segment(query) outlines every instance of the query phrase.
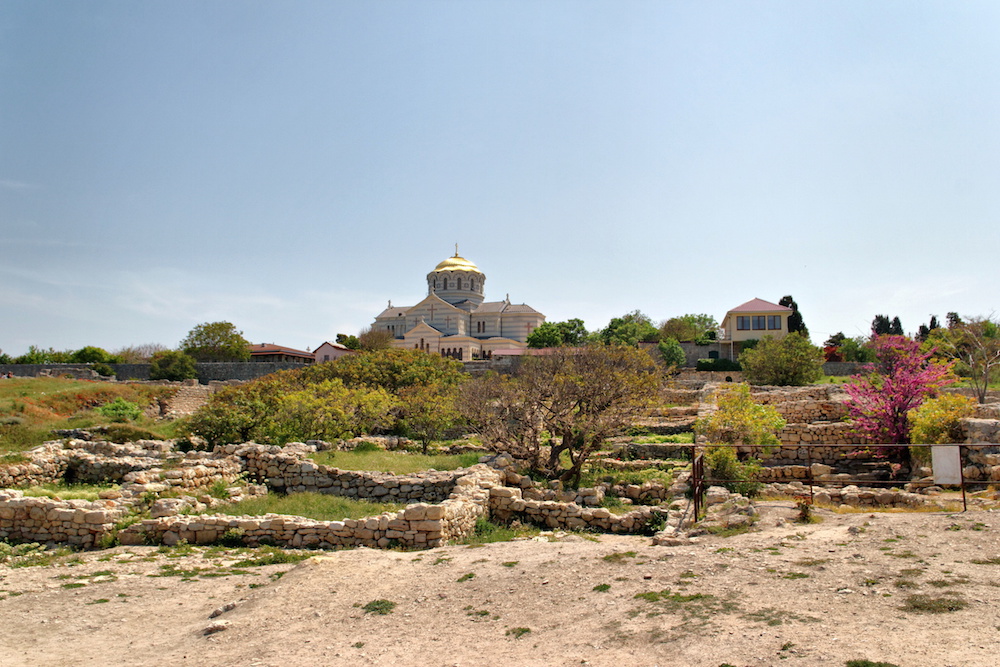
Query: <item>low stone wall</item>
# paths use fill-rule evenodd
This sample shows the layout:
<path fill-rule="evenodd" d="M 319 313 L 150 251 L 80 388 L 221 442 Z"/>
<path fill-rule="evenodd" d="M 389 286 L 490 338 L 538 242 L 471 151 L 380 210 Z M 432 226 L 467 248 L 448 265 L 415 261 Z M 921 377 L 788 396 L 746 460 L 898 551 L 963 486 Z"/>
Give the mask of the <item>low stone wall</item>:
<path fill-rule="evenodd" d="M 121 503 L 113 500 L 100 500 L 91 502 L 82 500 L 58 500 L 36 497 L 25 497 L 22 491 L 3 488 L 0 492 L 0 540 L 69 544 L 86 548 L 96 546 L 100 538 L 114 527 L 115 523 L 128 513 L 128 508 Z"/>
<path fill-rule="evenodd" d="M 252 444 L 228 445 L 218 449 L 222 453 L 239 458 L 250 480 L 265 484 L 273 490 L 287 493 L 314 492 L 383 502 L 441 502 L 450 496 L 458 479 L 468 473 L 464 470 L 422 473 L 406 476 L 366 471 L 349 471 L 318 464 L 304 457 L 315 448 L 298 443 L 283 447 Z"/>
<path fill-rule="evenodd" d="M 813 502 L 819 504 L 846 505 L 852 507 L 918 507 L 934 501 L 927 496 L 896 489 L 867 488 L 849 485 L 841 488 L 813 487 Z M 766 486 L 764 492 L 784 495 L 804 497 L 809 495 L 809 488 L 798 482 L 792 482 L 788 484 L 774 484 Z"/>
<path fill-rule="evenodd" d="M 417 548 L 433 547 L 471 534 L 479 517 L 487 514 L 491 488 L 502 483 L 503 473 L 483 465 L 477 465 L 464 472 L 454 485 L 454 490 L 446 500 L 436 505 L 416 503 L 397 513 L 386 513 L 365 519 L 336 521 L 318 521 L 305 518 L 270 514 L 261 517 L 212 515 L 206 516 L 178 515 L 145 520 L 119 532 L 119 540 L 124 544 L 161 543 L 170 545 L 182 540 L 196 544 L 209 544 L 217 541 L 227 533 L 238 536 L 247 545 L 273 544 L 291 547 L 329 549 L 360 546 L 383 548 L 395 545 Z"/>
<path fill-rule="evenodd" d="M 633 511 L 618 515 L 603 507 L 583 507 L 577 503 L 539 500 L 524 500 L 521 489 L 509 487 L 495 487 L 490 490 L 490 508 L 492 517 L 504 522 L 516 520 L 554 529 L 584 530 L 589 529 L 615 533 L 635 533 L 649 531 L 662 517 L 663 512 L 655 507 L 641 507 Z"/>
<path fill-rule="evenodd" d="M 787 452 L 793 449 L 797 449 L 797 445 L 803 444 L 824 445 L 851 445 L 859 442 L 859 436 L 855 434 L 853 424 L 849 422 L 820 422 L 809 423 L 790 423 L 778 433 L 778 437 L 783 446 L 780 458 L 797 458 L 793 456 L 787 456 Z"/>

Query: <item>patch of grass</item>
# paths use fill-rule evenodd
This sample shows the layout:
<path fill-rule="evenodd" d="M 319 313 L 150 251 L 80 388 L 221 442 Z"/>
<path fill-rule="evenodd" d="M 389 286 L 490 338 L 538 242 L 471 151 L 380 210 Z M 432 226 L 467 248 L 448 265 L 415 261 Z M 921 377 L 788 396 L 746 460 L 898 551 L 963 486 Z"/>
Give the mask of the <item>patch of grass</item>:
<path fill-rule="evenodd" d="M 364 612 L 379 615 L 387 615 L 393 612 L 396 606 L 396 603 L 392 601 L 384 599 L 378 599 L 369 602 L 363 606 Z"/>
<path fill-rule="evenodd" d="M 798 622 L 820 622 L 818 618 L 793 613 L 783 609 L 767 607 L 756 611 L 743 614 L 742 618 L 752 622 L 763 623 L 772 627 L 795 621 Z"/>
<path fill-rule="evenodd" d="M 522 627 L 515 628 L 508 628 L 505 634 L 507 636 L 511 636 L 515 639 L 519 639 L 525 635 L 531 632 L 530 628 Z"/>
<path fill-rule="evenodd" d="M 230 566 L 235 568 L 246 567 L 254 567 L 281 564 L 296 563 L 311 557 L 311 554 L 289 552 L 275 547 L 262 546 L 258 552 L 249 558 L 237 561 Z"/>
<path fill-rule="evenodd" d="M 409 474 L 433 469 L 442 471 L 468 467 L 477 464 L 481 454 L 476 451 L 458 455 L 430 454 L 426 455 L 396 451 L 387 451 L 378 449 L 371 451 L 335 452 L 331 451 L 318 452 L 309 456 L 318 464 L 348 470 L 378 471 L 399 474 Z"/>
<path fill-rule="evenodd" d="M 893 663 L 878 661 L 872 661 L 865 659 L 857 659 L 853 660 L 849 660 L 845 662 L 845 667 L 898 667 L 900 666 Z"/>
<path fill-rule="evenodd" d="M 1000 556 L 995 556 L 985 559 L 972 559 L 968 562 L 975 564 L 986 565 L 1000 565 Z"/>
<path fill-rule="evenodd" d="M 792 579 L 790 580 L 809 578 L 810 575 L 806 573 L 796 572 L 790 572 L 782 576 L 783 579 Z"/>
<path fill-rule="evenodd" d="M 511 568 L 519 564 L 519 561 L 509 561 L 501 563 L 502 566 L 505 567 Z"/>
<path fill-rule="evenodd" d="M 908 612 L 925 613 L 945 613 L 957 611 L 965 608 L 968 603 L 958 593 L 950 593 L 943 596 L 935 597 L 924 594 L 914 594 L 907 597 L 901 609 Z"/>
<path fill-rule="evenodd" d="M 325 494 L 307 492 L 284 495 L 270 493 L 263 497 L 246 499 L 238 503 L 222 506 L 213 510 L 230 516 L 258 516 L 270 513 L 299 516 L 324 521 L 332 521 L 344 519 L 358 519 L 372 516 L 387 512 L 397 512 L 405 509 L 405 504 L 395 503 L 377 503 Z"/>
<path fill-rule="evenodd" d="M 629 551 L 625 552 L 616 552 L 603 556 L 601 560 L 611 563 L 622 563 L 629 558 L 635 558 L 638 553 L 634 551 Z"/>
<path fill-rule="evenodd" d="M 460 583 L 471 580 L 472 579 L 476 577 L 475 573 L 466 573 L 457 579 L 457 582 Z"/>
<path fill-rule="evenodd" d="M 91 501 L 98 500 L 100 492 L 113 488 L 111 484 L 69 484 L 60 483 L 52 484 L 36 485 L 22 490 L 25 496 L 36 497 L 42 497 L 65 500 L 76 499 Z"/>
<path fill-rule="evenodd" d="M 610 584 L 605 583 L 603 584 L 599 584 L 594 586 L 592 590 L 596 592 L 606 592 L 610 590 L 611 586 Z"/>
<path fill-rule="evenodd" d="M 489 543 L 509 541 L 518 538 L 535 536 L 540 532 L 536 527 L 528 526 L 512 527 L 494 523 L 484 517 L 477 518 L 473 534 L 461 541 L 460 544 L 470 545 L 481 545 Z"/>
<path fill-rule="evenodd" d="M 669 588 L 661 591 L 653 591 L 638 593 L 633 597 L 656 605 L 659 611 L 669 613 L 681 613 L 686 619 L 691 617 L 705 619 L 715 614 L 733 612 L 737 605 L 730 600 L 721 600 L 712 594 L 698 593 L 686 594 L 673 592 Z"/>
<path fill-rule="evenodd" d="M 11 544 L 0 540 L 0 563 L 13 568 L 41 566 L 48 566 L 73 553 L 72 549 L 68 547 L 60 547 L 53 549 L 47 549 L 39 543 L 31 543 Z"/>

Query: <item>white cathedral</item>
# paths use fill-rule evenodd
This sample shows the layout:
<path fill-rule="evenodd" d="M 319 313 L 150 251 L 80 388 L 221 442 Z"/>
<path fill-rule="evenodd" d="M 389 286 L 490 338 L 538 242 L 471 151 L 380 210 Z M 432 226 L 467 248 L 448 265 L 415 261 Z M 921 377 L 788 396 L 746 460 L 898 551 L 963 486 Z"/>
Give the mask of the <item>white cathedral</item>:
<path fill-rule="evenodd" d="M 484 302 L 485 276 L 473 262 L 459 256 L 456 248 L 455 255 L 442 261 L 427 275 L 428 295 L 413 307 L 394 307 L 390 301 L 388 307 L 377 316 L 372 329 L 392 333 L 394 347 L 419 349 L 462 360 L 489 359 L 497 349 L 525 349 L 528 335 L 546 319 L 543 314 L 524 304 L 512 304 L 508 296 L 504 301 Z"/>

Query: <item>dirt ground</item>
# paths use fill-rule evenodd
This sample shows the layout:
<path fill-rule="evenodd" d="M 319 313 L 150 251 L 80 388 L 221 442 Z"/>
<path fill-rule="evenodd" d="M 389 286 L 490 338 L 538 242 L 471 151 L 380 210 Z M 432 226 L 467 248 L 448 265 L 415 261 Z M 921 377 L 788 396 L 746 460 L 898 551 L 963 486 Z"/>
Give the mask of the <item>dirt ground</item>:
<path fill-rule="evenodd" d="M 705 536 L 677 547 L 652 546 L 644 537 L 564 534 L 476 547 L 451 546 L 418 552 L 355 550 L 320 554 L 296 564 L 233 568 L 242 556 L 199 547 L 176 559 L 177 551 L 134 546 L 75 554 L 45 567 L 0 568 L 0 666 L 79 665 L 640 665 L 731 666 L 764 665 L 843 666 L 847 660 L 865 659 L 905 666 L 995 666 L 1000 645 L 1000 513 L 818 513 L 821 522 L 805 525 L 792 522 L 794 512 L 787 503 L 763 502 L 759 530 L 730 537 Z M 234 608 L 209 617 L 229 602 Z"/>

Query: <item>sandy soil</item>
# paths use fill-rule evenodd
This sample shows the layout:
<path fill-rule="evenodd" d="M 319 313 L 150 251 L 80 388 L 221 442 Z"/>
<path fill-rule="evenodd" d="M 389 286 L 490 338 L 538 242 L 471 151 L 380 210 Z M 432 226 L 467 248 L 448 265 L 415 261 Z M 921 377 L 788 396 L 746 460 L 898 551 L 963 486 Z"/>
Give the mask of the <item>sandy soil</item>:
<path fill-rule="evenodd" d="M 246 574 L 153 577 L 166 567 L 231 572 L 235 559 L 199 549 L 184 558 L 172 558 L 150 546 L 80 553 L 50 567 L 0 568 L 0 666 L 26 665 L 564 665 L 839 665 L 860 658 L 905 666 L 992 666 L 1000 663 L 1000 514 L 989 512 L 836 514 L 820 511 L 821 522 L 802 526 L 788 521 L 795 513 L 786 503 L 764 503 L 759 531 L 726 538 L 707 536 L 678 547 L 654 547 L 643 537 L 566 535 L 476 547 L 452 546 L 420 552 L 383 552 L 366 549 L 321 554 L 300 563 L 246 568 Z M 964 608 L 939 614 L 905 609 L 911 595 L 965 602 Z M 378 599 L 396 603 L 390 614 L 367 613 L 363 606 Z M 213 619 L 209 615 L 229 602 L 236 606 Z M 213 623 L 223 630 L 204 634 Z"/>

